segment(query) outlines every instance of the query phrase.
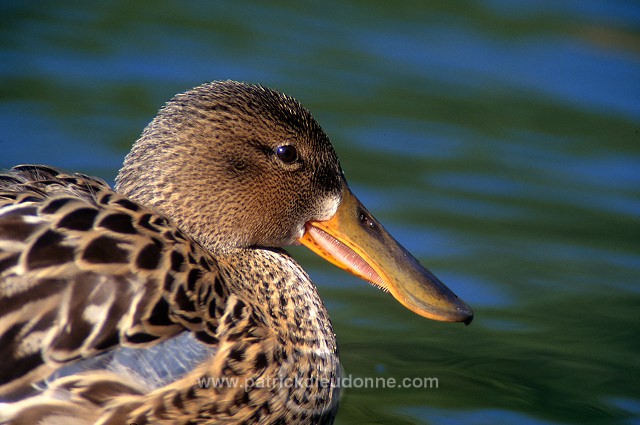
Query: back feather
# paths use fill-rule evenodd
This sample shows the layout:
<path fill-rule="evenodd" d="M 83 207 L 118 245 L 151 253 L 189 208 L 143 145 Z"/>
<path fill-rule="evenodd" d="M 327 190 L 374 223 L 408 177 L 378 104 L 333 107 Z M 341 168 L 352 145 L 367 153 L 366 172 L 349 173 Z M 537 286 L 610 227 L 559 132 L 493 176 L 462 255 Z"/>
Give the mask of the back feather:
<path fill-rule="evenodd" d="M 30 385 L 43 379 L 61 365 L 97 354 L 117 345 L 140 347 L 152 345 L 189 328 L 202 341 L 215 345 L 216 316 L 222 314 L 226 292 L 221 282 L 215 260 L 165 218 L 115 192 L 102 180 L 80 174 L 67 174 L 49 167 L 28 165 L 16 167 L 0 176 L 0 358 L 4 359 L 0 373 L 0 398 L 9 399 L 22 398 L 33 390 Z M 206 327 L 196 306 L 211 305 Z M 204 281 L 217 283 L 213 291 Z"/>

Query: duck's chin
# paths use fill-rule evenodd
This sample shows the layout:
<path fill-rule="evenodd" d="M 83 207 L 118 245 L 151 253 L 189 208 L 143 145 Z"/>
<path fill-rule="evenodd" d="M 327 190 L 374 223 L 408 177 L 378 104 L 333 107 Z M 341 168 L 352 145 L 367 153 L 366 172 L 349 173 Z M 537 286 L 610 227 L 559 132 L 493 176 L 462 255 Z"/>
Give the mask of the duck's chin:
<path fill-rule="evenodd" d="M 277 237 L 268 238 L 264 238 L 261 240 L 255 240 L 248 245 L 254 247 L 277 248 L 281 248 L 289 246 L 298 246 L 302 244 L 298 240 L 304 235 L 305 231 L 305 223 L 293 226 L 293 229 L 285 234 L 278 235 Z"/>
<path fill-rule="evenodd" d="M 300 225 L 302 226 L 298 226 L 296 230 L 292 232 L 288 240 L 280 246 L 301 246 L 302 244 L 299 240 L 304 234 L 306 230 L 304 225 Z"/>

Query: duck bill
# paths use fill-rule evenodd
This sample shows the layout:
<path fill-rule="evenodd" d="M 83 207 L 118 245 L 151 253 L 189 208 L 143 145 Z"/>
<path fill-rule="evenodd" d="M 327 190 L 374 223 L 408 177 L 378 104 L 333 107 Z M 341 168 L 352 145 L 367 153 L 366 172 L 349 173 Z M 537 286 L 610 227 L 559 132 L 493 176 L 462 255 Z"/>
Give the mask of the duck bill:
<path fill-rule="evenodd" d="M 328 221 L 313 221 L 306 223 L 306 232 L 298 241 L 325 259 L 380 288 L 391 293 L 399 302 L 412 311 L 427 318 L 442 321 L 470 323 L 473 318 L 473 310 L 441 282 L 390 235 L 376 219 L 372 216 L 352 193 L 344 181 L 342 199 L 336 214 Z"/>

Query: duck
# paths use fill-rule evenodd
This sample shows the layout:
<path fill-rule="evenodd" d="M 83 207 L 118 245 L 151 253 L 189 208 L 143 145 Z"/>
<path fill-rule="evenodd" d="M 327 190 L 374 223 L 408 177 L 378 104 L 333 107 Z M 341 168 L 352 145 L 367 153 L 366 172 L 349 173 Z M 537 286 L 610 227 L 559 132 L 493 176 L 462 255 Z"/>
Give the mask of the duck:
<path fill-rule="evenodd" d="M 233 81 L 211 81 L 175 96 L 162 107 L 127 154 L 113 189 L 100 178 L 42 165 L 19 165 L 0 173 L 0 390 L 0 424 L 332 424 L 339 404 L 341 367 L 336 337 L 326 308 L 311 278 L 284 248 L 301 244 L 331 263 L 383 290 L 416 314 L 439 321 L 470 323 L 474 311 L 397 242 L 351 191 L 329 138 L 308 110 L 292 97 L 263 86 Z"/>

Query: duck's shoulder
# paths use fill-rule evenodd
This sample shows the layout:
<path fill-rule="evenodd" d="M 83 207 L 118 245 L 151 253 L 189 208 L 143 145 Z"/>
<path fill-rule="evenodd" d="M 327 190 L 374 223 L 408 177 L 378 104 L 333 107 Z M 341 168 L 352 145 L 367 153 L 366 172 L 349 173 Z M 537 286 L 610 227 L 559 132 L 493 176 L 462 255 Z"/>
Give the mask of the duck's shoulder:
<path fill-rule="evenodd" d="M 79 173 L 70 174 L 59 169 L 43 165 L 18 165 L 8 170 L 0 171 L 0 207 L 27 202 L 40 201 L 50 198 L 61 196 L 72 196 L 92 202 L 97 200 L 97 194 L 114 192 L 107 183 L 102 179 Z"/>
<path fill-rule="evenodd" d="M 182 231 L 168 218 L 114 190 L 102 179 L 79 173 L 68 173 L 55 168 L 39 165 L 21 165 L 0 173 L 0 219 L 6 223 L 10 218 L 14 223 L 21 220 L 26 223 L 32 232 L 42 231 L 44 227 L 51 231 L 59 232 L 61 238 L 68 239 L 67 244 L 79 244 L 81 240 L 93 237 L 107 237 L 123 243 L 119 246 L 144 244 L 152 240 L 163 253 L 168 249 L 178 249 L 193 251 L 192 255 L 212 259 L 208 252 Z M 121 262 L 136 260 L 136 255 L 127 255 L 120 258 Z M 0 228 L 0 239 L 9 235 L 1 233 L 7 228 Z M 100 263 L 107 263 L 106 258 L 96 259 Z M 30 235 L 26 233 L 21 240 L 26 241 Z"/>
<path fill-rule="evenodd" d="M 8 242 L 0 251 L 6 254 L 13 250 L 25 260 L 12 272 L 29 278 L 32 271 L 48 267 L 47 271 L 40 271 L 37 275 L 57 276 L 56 269 L 48 266 L 64 266 L 79 271 L 92 271 L 100 274 L 117 275 L 161 273 L 189 267 L 176 260 L 179 254 L 171 254 L 176 251 L 185 257 L 183 262 L 188 263 L 188 255 L 193 266 L 215 268 L 213 257 L 167 218 L 131 199 L 113 190 L 104 180 L 78 173 L 71 174 L 51 167 L 36 165 L 22 165 L 0 174 L 0 241 Z M 0 277 L 7 271 L 0 269 Z M 180 263 L 171 265 L 171 261 Z"/>

